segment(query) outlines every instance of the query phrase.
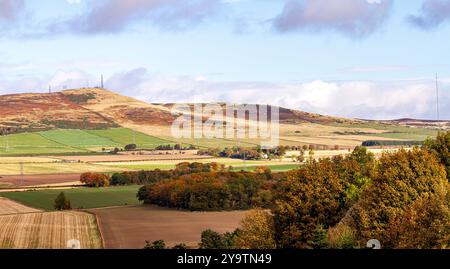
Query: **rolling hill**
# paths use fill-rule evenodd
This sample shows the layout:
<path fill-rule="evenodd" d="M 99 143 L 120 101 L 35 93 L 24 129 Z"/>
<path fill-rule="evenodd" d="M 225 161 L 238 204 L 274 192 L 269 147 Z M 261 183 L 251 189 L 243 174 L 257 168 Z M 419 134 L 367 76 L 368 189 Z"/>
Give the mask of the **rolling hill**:
<path fill-rule="evenodd" d="M 21 152 L 27 152 L 27 147 L 33 152 L 39 152 L 39 148 L 52 148 L 57 152 L 82 152 L 105 147 L 122 146 L 127 143 L 137 139 L 142 148 L 150 148 L 160 144 L 179 143 L 196 145 L 202 147 L 227 147 L 235 145 L 254 146 L 259 143 L 258 139 L 196 139 L 174 139 L 171 135 L 171 125 L 177 117 L 177 113 L 172 114 L 172 104 L 150 104 L 103 89 L 95 88 L 87 88 L 46 94 L 17 94 L 0 96 L 0 152 L 7 153 L 11 144 Z M 321 115 L 290 109 L 280 108 L 280 145 L 313 145 L 331 147 L 351 148 L 367 140 L 423 140 L 430 136 L 436 135 L 439 130 L 450 129 L 450 121 L 429 121 L 410 119 L 404 119 L 389 121 L 375 121 L 356 119 L 350 119 Z"/>

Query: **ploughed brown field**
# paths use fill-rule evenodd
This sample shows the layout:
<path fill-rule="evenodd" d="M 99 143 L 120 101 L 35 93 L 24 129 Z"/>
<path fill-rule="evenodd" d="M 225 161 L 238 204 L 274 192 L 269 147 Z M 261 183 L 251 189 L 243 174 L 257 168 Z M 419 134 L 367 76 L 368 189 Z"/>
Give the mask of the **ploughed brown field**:
<path fill-rule="evenodd" d="M 0 185 L 7 185 L 19 187 L 31 186 L 48 185 L 66 183 L 70 184 L 79 181 L 80 177 L 80 174 L 51 174 L 47 175 L 27 175 L 19 176 L 21 175 L 1 176 L 0 179 Z"/>
<path fill-rule="evenodd" d="M 88 210 L 97 215 L 99 227 L 103 236 L 105 248 L 110 249 L 142 249 L 145 245 L 146 240 L 152 242 L 158 240 L 164 240 L 169 247 L 180 243 L 184 243 L 191 247 L 197 247 L 200 241 L 202 230 L 211 229 L 221 233 L 230 232 L 238 228 L 247 211 L 217 212 L 195 212 L 181 211 L 153 206 L 140 206 L 138 207 L 123 207 Z"/>

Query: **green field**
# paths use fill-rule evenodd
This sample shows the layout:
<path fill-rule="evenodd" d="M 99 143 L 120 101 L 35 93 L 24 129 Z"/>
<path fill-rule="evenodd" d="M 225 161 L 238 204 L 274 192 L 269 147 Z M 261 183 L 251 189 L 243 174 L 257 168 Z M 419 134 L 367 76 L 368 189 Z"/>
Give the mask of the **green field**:
<path fill-rule="evenodd" d="M 0 136 L 0 156 L 29 155 L 57 154 L 66 153 L 89 153 L 101 151 L 102 148 L 112 148 L 117 147 L 122 148 L 126 145 L 136 142 L 138 148 L 154 148 L 160 145 L 174 144 L 172 142 L 138 132 L 133 131 L 125 128 L 113 128 L 115 129 L 99 130 L 57 130 L 34 133 L 28 133 L 16 134 L 4 136 Z"/>
<path fill-rule="evenodd" d="M 336 125 L 342 127 L 353 127 L 373 129 L 386 131 L 386 133 L 378 134 L 370 134 L 370 136 L 376 136 L 384 138 L 397 139 L 408 140 L 423 141 L 430 137 L 436 137 L 439 131 L 425 128 L 417 128 L 405 126 L 384 124 L 374 123 L 363 123 L 361 124 L 352 124 L 350 125 L 346 124 L 342 124 Z"/>
<path fill-rule="evenodd" d="M 136 197 L 137 192 L 140 187 L 135 185 L 133 186 L 115 187 L 103 188 L 82 188 L 66 190 L 63 190 L 70 201 L 73 209 L 86 209 L 106 207 L 130 205 L 139 205 L 139 202 Z M 0 196 L 10 199 L 31 207 L 50 211 L 54 210 L 53 204 L 55 199 L 62 190 L 44 190 L 40 191 L 17 192 L 5 193 L 0 193 Z"/>
<path fill-rule="evenodd" d="M 28 154 L 52 153 L 77 152 L 82 152 L 85 150 L 74 148 L 68 145 L 58 143 L 45 138 L 38 133 L 22 133 L 24 134 L 19 134 L 4 136 L 0 136 L 0 155 Z"/>
<path fill-rule="evenodd" d="M 49 140 L 60 144 L 78 148 L 83 148 L 106 147 L 113 147 L 120 146 L 120 144 L 114 142 L 109 139 L 95 135 L 89 133 L 83 130 L 57 130 L 55 131 L 48 131 L 39 133 L 44 137 Z"/>
<path fill-rule="evenodd" d="M 155 137 L 151 136 L 125 128 L 115 128 L 117 129 L 98 130 L 94 130 L 86 131 L 90 134 L 107 139 L 121 145 L 125 145 L 133 143 L 137 145 L 140 148 L 154 148 L 160 145 L 174 144 L 173 142 L 165 140 Z"/>

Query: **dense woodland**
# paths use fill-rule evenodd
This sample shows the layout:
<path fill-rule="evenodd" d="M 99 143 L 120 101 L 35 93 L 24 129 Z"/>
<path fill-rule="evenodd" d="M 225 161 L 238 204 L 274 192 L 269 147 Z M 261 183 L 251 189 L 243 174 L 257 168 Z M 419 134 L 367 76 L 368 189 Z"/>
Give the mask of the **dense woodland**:
<path fill-rule="evenodd" d="M 222 235 L 212 231 L 205 231 L 202 235 L 201 248 L 249 248 L 253 249 L 286 248 L 320 249 L 325 248 L 364 248 L 369 239 L 379 239 L 383 248 L 450 248 L 450 132 L 439 134 L 437 138 L 425 141 L 422 147 L 390 153 L 384 153 L 378 160 L 363 147 L 356 148 L 350 155 L 318 160 L 309 159 L 300 169 L 281 173 L 272 173 L 268 168 L 260 167 L 254 172 L 233 172 L 218 164 L 183 163 L 170 171 L 156 170 L 117 174 L 112 176 L 108 182 L 113 185 L 119 185 L 136 183 L 146 185 L 138 192 L 138 198 L 146 203 L 189 210 L 226 210 L 256 208 L 242 222 L 242 228 L 234 232 Z"/>
<path fill-rule="evenodd" d="M 377 161 L 361 147 L 347 158 L 340 157 L 309 162 L 299 170 L 290 172 L 277 189 L 274 200 L 275 204 L 271 211 L 257 210 L 251 212 L 242 222 L 241 229 L 222 235 L 213 231 L 205 231 L 202 235 L 201 248 L 237 248 L 262 249 L 285 248 L 319 249 L 332 248 L 342 249 L 365 248 L 369 239 L 380 240 L 382 248 L 431 249 L 450 248 L 450 188 L 449 184 L 450 144 L 450 132 L 440 134 L 436 139 L 426 141 L 423 147 L 410 150 L 401 150 L 395 153 L 386 153 Z"/>

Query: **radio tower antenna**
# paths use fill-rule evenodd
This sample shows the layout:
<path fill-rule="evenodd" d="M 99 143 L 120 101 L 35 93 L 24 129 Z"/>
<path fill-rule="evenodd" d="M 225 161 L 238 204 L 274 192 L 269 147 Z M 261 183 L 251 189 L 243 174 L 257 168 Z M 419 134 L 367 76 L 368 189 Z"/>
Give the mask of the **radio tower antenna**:
<path fill-rule="evenodd" d="M 438 122 L 440 119 L 440 115 L 439 98 L 439 86 L 438 79 L 438 75 L 436 72 L 436 100 L 437 118 Z"/>
<path fill-rule="evenodd" d="M 102 73 L 101 78 L 101 88 L 104 89 L 104 78 Z"/>

